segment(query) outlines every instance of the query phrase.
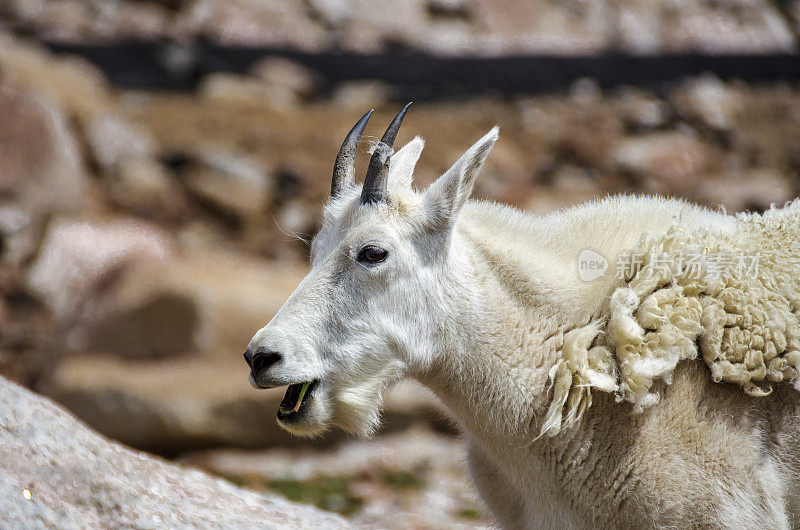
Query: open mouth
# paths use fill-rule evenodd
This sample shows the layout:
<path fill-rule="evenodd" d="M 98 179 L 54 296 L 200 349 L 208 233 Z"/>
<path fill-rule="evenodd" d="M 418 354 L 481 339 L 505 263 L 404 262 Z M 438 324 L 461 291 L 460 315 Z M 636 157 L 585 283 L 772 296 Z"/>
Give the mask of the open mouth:
<path fill-rule="evenodd" d="M 315 381 L 292 384 L 288 387 L 285 395 L 279 407 L 277 414 L 278 419 L 282 421 L 289 421 L 301 415 L 306 410 L 315 390 L 318 385 L 319 381 Z"/>

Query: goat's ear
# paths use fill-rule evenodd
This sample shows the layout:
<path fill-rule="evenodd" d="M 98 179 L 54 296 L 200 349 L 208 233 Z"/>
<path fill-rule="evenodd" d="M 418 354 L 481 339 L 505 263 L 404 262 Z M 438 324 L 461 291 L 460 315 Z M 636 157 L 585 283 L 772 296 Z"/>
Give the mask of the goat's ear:
<path fill-rule="evenodd" d="M 427 220 L 434 229 L 443 229 L 452 226 L 458 213 L 470 196 L 477 176 L 492 147 L 498 138 L 499 128 L 495 127 L 468 149 L 449 170 L 437 179 L 425 192 L 423 196 L 423 202 L 426 213 Z"/>
<path fill-rule="evenodd" d="M 411 188 L 414 169 L 424 147 L 425 143 L 421 137 L 417 136 L 403 147 L 391 156 L 390 160 L 388 180 L 390 186 L 395 186 Z"/>

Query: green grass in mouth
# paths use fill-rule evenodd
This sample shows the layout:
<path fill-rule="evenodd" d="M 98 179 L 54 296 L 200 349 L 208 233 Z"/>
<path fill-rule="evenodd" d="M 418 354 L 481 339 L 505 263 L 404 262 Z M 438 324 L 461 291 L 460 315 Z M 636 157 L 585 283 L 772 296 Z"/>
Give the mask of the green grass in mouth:
<path fill-rule="evenodd" d="M 309 382 L 305 382 L 307 383 L 304 383 L 301 389 L 300 394 L 293 410 L 296 412 L 298 411 L 303 401 L 303 399 L 311 383 Z"/>

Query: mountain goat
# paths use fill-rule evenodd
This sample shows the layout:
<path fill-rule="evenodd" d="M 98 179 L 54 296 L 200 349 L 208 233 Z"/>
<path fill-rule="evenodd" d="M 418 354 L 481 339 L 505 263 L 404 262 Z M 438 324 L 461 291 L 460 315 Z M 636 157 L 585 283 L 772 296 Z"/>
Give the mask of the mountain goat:
<path fill-rule="evenodd" d="M 366 114 L 347 135 L 335 163 L 330 201 L 325 208 L 323 223 L 311 246 L 311 270 L 273 319 L 253 337 L 245 354 L 252 384 L 260 389 L 289 385 L 278 412 L 279 425 L 298 435 L 314 435 L 332 426 L 367 436 L 378 426 L 382 391 L 402 377 L 413 377 L 435 391 L 461 425 L 467 438 L 469 471 L 483 500 L 501 525 L 508 528 L 745 527 L 789 528 L 800 523 L 800 202 L 759 214 L 731 216 L 672 199 L 617 196 L 544 216 L 533 216 L 510 207 L 468 199 L 479 170 L 499 135 L 493 128 L 423 193 L 412 189 L 412 172 L 425 143 L 418 137 L 394 154 L 391 148 L 408 105 L 395 118 L 373 152 L 362 187 L 353 179 L 356 145 L 372 112 Z"/>

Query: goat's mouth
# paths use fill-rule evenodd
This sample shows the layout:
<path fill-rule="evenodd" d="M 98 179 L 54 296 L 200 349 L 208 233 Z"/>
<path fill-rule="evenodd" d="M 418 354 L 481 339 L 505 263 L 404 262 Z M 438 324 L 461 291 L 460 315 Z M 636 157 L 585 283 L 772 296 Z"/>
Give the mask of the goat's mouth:
<path fill-rule="evenodd" d="M 278 420 L 282 422 L 289 422 L 301 417 L 305 413 L 313 399 L 313 395 L 320 381 L 318 380 L 292 384 L 288 386 L 287 390 L 284 397 L 279 406 L 277 413 Z"/>

